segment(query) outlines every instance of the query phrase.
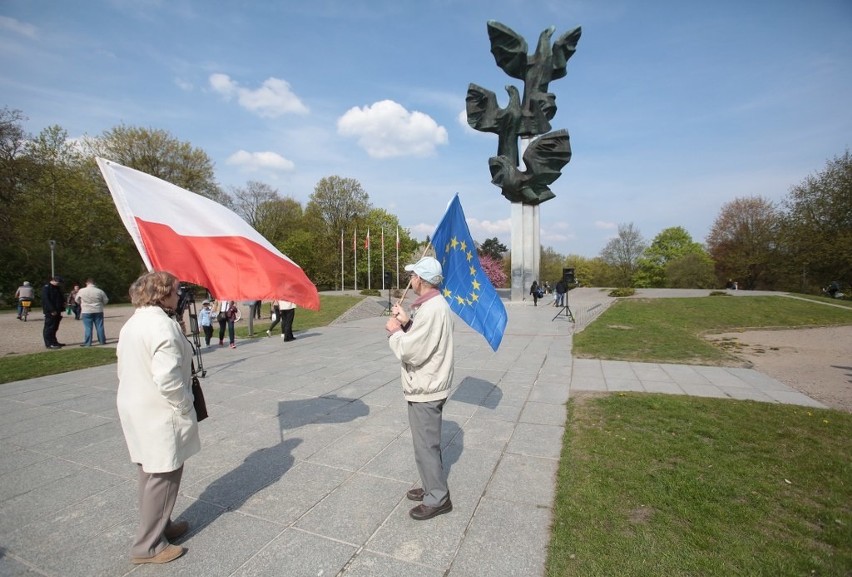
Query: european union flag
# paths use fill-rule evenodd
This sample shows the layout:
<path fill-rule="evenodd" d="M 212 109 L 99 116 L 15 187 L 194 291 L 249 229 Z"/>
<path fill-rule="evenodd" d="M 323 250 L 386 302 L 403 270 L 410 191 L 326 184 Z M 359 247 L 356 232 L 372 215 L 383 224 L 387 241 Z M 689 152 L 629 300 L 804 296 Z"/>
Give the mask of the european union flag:
<path fill-rule="evenodd" d="M 442 264 L 444 279 L 441 290 L 452 310 L 473 329 L 483 335 L 495 352 L 499 348 L 507 322 L 507 315 L 505 307 L 490 281 L 482 269 L 476 249 L 468 228 L 458 195 L 455 195 L 448 208 L 446 213 L 434 232 L 432 243 L 436 252 L 436 257 Z"/>

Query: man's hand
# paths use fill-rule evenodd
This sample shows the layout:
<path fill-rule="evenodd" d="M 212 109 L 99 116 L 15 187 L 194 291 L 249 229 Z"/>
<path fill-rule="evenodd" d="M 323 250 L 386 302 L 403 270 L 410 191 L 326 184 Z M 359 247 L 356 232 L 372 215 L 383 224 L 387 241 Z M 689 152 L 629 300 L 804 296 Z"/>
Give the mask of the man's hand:
<path fill-rule="evenodd" d="M 399 322 L 400 326 L 404 325 L 409 321 L 409 317 L 401 305 L 398 303 L 392 306 L 391 313 L 393 318 Z"/>
<path fill-rule="evenodd" d="M 401 324 L 398 319 L 392 317 L 387 320 L 386 324 L 386 328 L 388 332 L 394 332 L 401 329 Z"/>

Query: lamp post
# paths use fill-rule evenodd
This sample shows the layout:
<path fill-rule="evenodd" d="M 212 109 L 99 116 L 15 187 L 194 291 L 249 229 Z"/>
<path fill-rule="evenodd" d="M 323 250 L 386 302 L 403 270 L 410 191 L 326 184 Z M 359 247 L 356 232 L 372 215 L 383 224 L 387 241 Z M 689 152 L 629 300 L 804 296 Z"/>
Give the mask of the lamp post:
<path fill-rule="evenodd" d="M 56 244 L 56 240 L 49 240 L 50 249 L 51 253 L 51 277 L 52 279 L 55 275 L 54 258 L 54 253 Z"/>

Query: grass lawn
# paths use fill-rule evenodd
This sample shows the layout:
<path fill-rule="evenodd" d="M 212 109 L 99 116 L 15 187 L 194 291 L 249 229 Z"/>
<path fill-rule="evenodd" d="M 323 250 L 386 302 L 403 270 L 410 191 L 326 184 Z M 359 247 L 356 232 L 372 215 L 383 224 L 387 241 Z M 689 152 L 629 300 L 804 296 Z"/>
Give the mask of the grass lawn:
<path fill-rule="evenodd" d="M 576 357 L 636 361 L 716 365 L 732 359 L 731 355 L 700 337 L 704 333 L 734 331 L 746 328 L 788 328 L 852 324 L 852 309 L 828 306 L 815 302 L 777 296 L 749 297 L 709 296 L 701 298 L 623 299 L 615 303 L 594 322 L 573 338 L 573 353 Z"/>
<path fill-rule="evenodd" d="M 108 364 L 116 362 L 115 348 L 109 347 L 93 347 L 87 348 L 67 347 L 61 351 L 47 351 L 30 354 L 10 356 L 0 358 L 0 384 Z M 294 330 L 302 330 L 327 325 L 364 298 L 359 296 L 338 296 L 320 295 L 320 311 L 312 311 L 298 308 L 294 320 Z M 270 326 L 268 318 L 254 323 L 255 337 L 261 336 L 266 337 L 265 330 Z M 236 335 L 241 338 L 248 338 L 247 318 L 236 327 Z"/>
<path fill-rule="evenodd" d="M 563 442 L 547 570 L 547 576 L 733 576 L 849 576 L 852 562 L 852 413 L 755 402 L 632 393 L 597 397 L 576 397 L 569 402 L 569 416 Z"/>
<path fill-rule="evenodd" d="M 843 412 L 743 401 L 676 396 L 623 393 L 609 396 L 580 395 L 570 400 L 557 483 L 553 526 L 547 565 L 547 576 L 672 576 L 789 575 L 850 576 L 852 570 L 852 415 Z M 700 338 L 704 332 L 732 331 L 747 327 L 782 328 L 852 324 L 852 310 L 783 297 L 710 297 L 690 299 L 620 300 L 572 340 L 575 356 L 659 362 L 715 364 L 730 357 Z"/>

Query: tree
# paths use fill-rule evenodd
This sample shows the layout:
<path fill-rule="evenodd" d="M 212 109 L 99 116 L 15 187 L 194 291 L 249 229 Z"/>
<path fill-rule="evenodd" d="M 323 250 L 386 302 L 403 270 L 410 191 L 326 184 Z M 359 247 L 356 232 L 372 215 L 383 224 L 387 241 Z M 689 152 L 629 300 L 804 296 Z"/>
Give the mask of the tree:
<path fill-rule="evenodd" d="M 736 280 L 743 289 L 773 289 L 778 270 L 772 270 L 775 262 L 780 216 L 773 203 L 762 197 L 737 198 L 723 206 L 706 239 L 708 250 L 716 265 L 717 279 L 720 285 L 724 285 L 728 279 Z"/>
<path fill-rule="evenodd" d="M 562 270 L 565 266 L 565 257 L 556 251 L 551 247 L 541 249 L 540 255 L 539 272 L 539 283 L 543 285 L 545 281 L 549 282 L 552 288 L 562 276 Z"/>
<path fill-rule="evenodd" d="M 499 241 L 497 237 L 487 239 L 479 246 L 478 250 L 479 256 L 488 255 L 493 259 L 499 261 L 503 259 L 503 254 L 508 251 L 507 247 Z"/>
<path fill-rule="evenodd" d="M 164 130 L 135 127 L 121 125 L 104 132 L 100 137 L 84 139 L 84 146 L 89 154 L 102 157 L 146 173 L 230 207 L 230 198 L 219 186 L 215 179 L 214 164 L 207 154 L 201 149 L 193 147 L 190 143 L 180 141 Z"/>
<path fill-rule="evenodd" d="M 667 286 L 667 265 L 689 254 L 706 255 L 704 248 L 698 243 L 693 241 L 688 232 L 683 227 L 671 227 L 665 229 L 658 234 L 644 252 L 638 263 L 639 269 L 635 278 L 635 285 L 641 287 L 654 287 L 658 288 Z"/>
<path fill-rule="evenodd" d="M 358 181 L 354 179 L 332 176 L 322 178 L 316 185 L 307 205 L 306 212 L 316 215 L 322 222 L 326 231 L 334 234 L 336 239 L 342 230 L 351 230 L 352 224 L 365 219 L 371 207 L 369 196 Z"/>
<path fill-rule="evenodd" d="M 687 253 L 680 257 L 667 262 L 665 268 L 665 286 L 669 288 L 693 288 L 710 289 L 716 287 L 716 279 L 713 262 L 709 255 L 702 251 L 701 253 Z"/>
<path fill-rule="evenodd" d="M 361 224 L 365 222 L 371 208 L 369 196 L 356 179 L 332 176 L 322 178 L 316 185 L 305 210 L 306 228 L 314 233 L 314 258 L 310 268 L 304 267 L 310 278 L 320 286 L 330 287 L 339 286 L 341 265 L 340 238 L 342 232 L 346 238 Z M 366 234 L 366 225 L 362 230 Z"/>
<path fill-rule="evenodd" d="M 781 236 L 786 251 L 783 263 L 788 264 L 784 278 L 786 288 L 814 292 L 832 281 L 838 281 L 847 287 L 852 281 L 852 157 L 847 149 L 845 154 L 828 161 L 824 170 L 807 178 L 801 183 L 793 187 L 783 202 L 786 211 L 782 219 Z"/>
<path fill-rule="evenodd" d="M 615 270 L 615 280 L 618 285 L 624 287 L 633 286 L 633 279 L 638 267 L 638 262 L 646 247 L 645 243 L 638 229 L 631 223 L 618 225 L 618 237 L 611 239 L 601 252 L 601 259 Z"/>

